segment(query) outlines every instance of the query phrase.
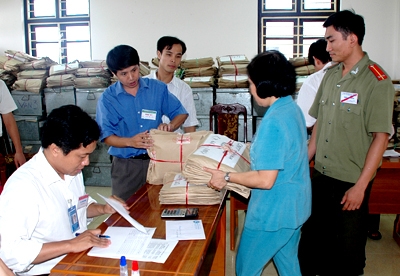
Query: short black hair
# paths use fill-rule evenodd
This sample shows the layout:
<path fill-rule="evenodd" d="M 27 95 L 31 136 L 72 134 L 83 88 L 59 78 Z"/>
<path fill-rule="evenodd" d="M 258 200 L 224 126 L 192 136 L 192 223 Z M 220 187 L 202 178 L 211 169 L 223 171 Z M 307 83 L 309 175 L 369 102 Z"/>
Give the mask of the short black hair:
<path fill-rule="evenodd" d="M 174 44 L 180 44 L 182 48 L 182 55 L 185 54 L 186 50 L 187 50 L 186 45 L 184 42 L 176 37 L 168 36 L 164 36 L 160 38 L 157 43 L 157 50 L 161 52 L 160 53 L 166 48 L 169 50 L 171 49 Z"/>
<path fill-rule="evenodd" d="M 278 97 L 282 97 L 294 94 L 296 87 L 296 73 L 294 68 L 292 65 L 281 52 L 275 50 L 271 50 L 259 54 L 248 64 L 247 69 L 248 75 L 250 79 L 256 87 L 258 96 L 263 99 L 273 96 Z"/>
<path fill-rule="evenodd" d="M 42 128 L 42 136 L 41 143 L 43 148 L 46 148 L 54 143 L 57 146 L 62 149 L 65 155 L 69 154 L 72 150 L 78 149 L 82 145 L 85 147 L 95 141 L 98 141 L 100 136 L 100 129 L 96 121 L 78 106 L 72 105 L 66 105 L 52 110 L 48 116 Z"/>
<path fill-rule="evenodd" d="M 354 10 L 344 10 L 335 13 L 328 17 L 322 26 L 326 28 L 332 26 L 338 32 L 342 33 L 344 39 L 346 40 L 348 35 L 353 33 L 357 36 L 359 45 L 362 45 L 365 33 L 365 26 L 364 19 L 361 15 L 355 14 Z"/>
<path fill-rule="evenodd" d="M 106 60 L 107 65 L 109 70 L 115 74 L 116 74 L 118 70 L 122 70 L 131 66 L 139 64 L 140 60 L 138 53 L 134 48 L 128 45 L 118 45 L 108 52 Z"/>
<path fill-rule="evenodd" d="M 327 45 L 327 41 L 324 39 L 320 39 L 312 43 L 309 48 L 308 56 L 308 60 L 310 64 L 315 65 L 313 57 L 318 58 L 322 62 L 325 64 L 332 60 L 329 54 L 326 50 Z"/>

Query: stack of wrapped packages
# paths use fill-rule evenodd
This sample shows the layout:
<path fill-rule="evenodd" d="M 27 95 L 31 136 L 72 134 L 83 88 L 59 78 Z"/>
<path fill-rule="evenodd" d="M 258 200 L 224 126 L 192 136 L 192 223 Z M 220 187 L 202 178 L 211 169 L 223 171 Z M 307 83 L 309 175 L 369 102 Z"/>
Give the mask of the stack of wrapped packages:
<path fill-rule="evenodd" d="M 47 57 L 39 58 L 35 58 L 25 54 L 26 55 L 26 59 L 23 64 L 20 65 L 20 71 L 17 76 L 18 77 L 17 81 L 13 84 L 13 89 L 26 91 L 34 93 L 39 93 L 43 90 L 46 85 L 46 79 L 49 74 L 49 68 L 53 65 L 57 63 Z"/>
<path fill-rule="evenodd" d="M 151 184 L 164 184 L 160 191 L 159 198 L 161 204 L 187 204 L 204 205 L 217 204 L 221 202 L 224 193 L 212 189 L 206 186 L 212 176 L 201 169 L 205 166 L 226 171 L 234 171 L 241 172 L 250 170 L 249 160 L 249 150 L 244 143 L 234 141 L 223 135 L 214 134 L 209 131 L 201 131 L 190 133 L 181 134 L 155 130 L 151 130 L 150 133 L 154 141 L 154 146 L 147 150 L 150 157 L 150 162 L 147 177 L 147 182 Z M 228 183 L 227 189 L 235 191 L 245 197 L 249 196 L 250 192 L 249 188 L 233 183 Z"/>
<path fill-rule="evenodd" d="M 77 88 L 100 88 L 109 87 L 111 79 L 111 74 L 107 67 L 105 60 L 93 60 L 91 61 L 83 61 L 79 62 L 79 67 L 76 71 L 74 81 L 74 86 Z"/>
<path fill-rule="evenodd" d="M 217 88 L 245 88 L 249 87 L 248 79 L 247 74 L 247 66 L 249 61 L 245 55 L 228 55 L 226 56 L 221 56 L 216 58 L 218 65 L 219 76 L 217 80 Z"/>
<path fill-rule="evenodd" d="M 295 68 L 296 74 L 300 76 L 305 76 L 310 75 L 315 72 L 315 69 L 313 65 L 309 64 L 308 57 L 297 57 L 295 58 L 290 58 L 289 61 Z"/>
<path fill-rule="evenodd" d="M 207 57 L 203 58 L 199 58 L 184 60 L 181 61 L 180 67 L 175 74 L 179 78 L 186 82 L 191 88 L 207 88 L 215 86 L 215 78 L 218 69 L 214 65 L 214 61 L 212 57 Z M 158 67 L 159 66 L 159 62 L 158 58 L 152 58 L 152 64 Z"/>
<path fill-rule="evenodd" d="M 150 157 L 150 162 L 147 174 L 147 182 L 154 185 L 164 184 L 160 191 L 159 198 L 161 204 L 191 204 L 202 205 L 217 204 L 221 202 L 223 194 L 207 187 L 206 182 L 201 185 L 194 185 L 185 180 L 181 174 L 188 158 L 193 152 L 197 150 L 201 142 L 212 132 L 208 131 L 201 131 L 182 134 L 157 130 L 152 129 L 150 133 L 154 142 L 153 147 L 147 150 Z"/>
<path fill-rule="evenodd" d="M 47 87 L 51 88 L 54 87 L 59 87 L 74 86 L 75 73 L 79 68 L 79 61 L 75 61 L 67 64 L 60 64 L 52 65 L 50 68 L 49 73 L 49 77 L 46 79 L 47 83 Z"/>
<path fill-rule="evenodd" d="M 17 54 L 9 54 L 12 53 L 20 53 L 18 52 L 12 51 L 10 50 L 6 50 L 4 56 L 0 56 L 0 77 L 6 84 L 10 91 L 11 89 L 12 91 L 12 86 L 16 80 L 17 79 L 17 75 L 20 70 L 20 66 L 23 62 L 24 61 L 19 58 L 18 58 Z"/>

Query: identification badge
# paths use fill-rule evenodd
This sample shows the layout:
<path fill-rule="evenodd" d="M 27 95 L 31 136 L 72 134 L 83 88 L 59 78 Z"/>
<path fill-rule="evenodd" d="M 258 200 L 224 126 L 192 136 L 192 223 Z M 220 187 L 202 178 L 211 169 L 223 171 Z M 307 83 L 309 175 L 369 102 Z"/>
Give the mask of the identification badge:
<path fill-rule="evenodd" d="M 341 103 L 356 104 L 357 104 L 358 100 L 358 93 L 345 92 L 341 92 L 340 101 Z"/>
<path fill-rule="evenodd" d="M 79 198 L 78 205 L 77 209 L 84 208 L 82 207 L 87 207 L 88 202 L 88 198 L 89 196 L 90 195 L 86 194 L 80 197 Z"/>
<path fill-rule="evenodd" d="M 143 109 L 141 114 L 141 118 L 143 119 L 150 120 L 156 120 L 156 116 L 157 112 L 152 110 L 147 110 Z"/>
<path fill-rule="evenodd" d="M 71 226 L 72 232 L 73 233 L 80 229 L 78 217 L 76 207 L 75 205 L 69 208 L 68 209 L 68 214 Z"/>

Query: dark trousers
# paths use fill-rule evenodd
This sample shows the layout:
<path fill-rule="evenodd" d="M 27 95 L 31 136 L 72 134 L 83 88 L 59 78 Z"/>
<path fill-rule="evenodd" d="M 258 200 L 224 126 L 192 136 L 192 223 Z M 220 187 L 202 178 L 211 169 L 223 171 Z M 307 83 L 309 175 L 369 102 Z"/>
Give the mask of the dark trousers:
<path fill-rule="evenodd" d="M 113 157 L 112 168 L 111 166 L 112 189 L 112 194 L 116 195 L 126 201 L 127 199 L 143 186 L 146 182 L 147 172 L 149 164 L 149 159 L 145 160 L 139 159 L 128 159 Z"/>
<path fill-rule="evenodd" d="M 355 184 L 353 183 L 344 182 L 323 175 L 316 171 L 314 171 L 312 182 L 312 213 L 309 219 L 303 226 L 299 247 L 299 259 L 301 271 L 303 276 L 314 275 L 332 275 L 351 276 L 362 275 L 365 264 L 365 248 L 367 236 L 368 203 L 372 182 L 370 182 L 368 187 L 365 192 L 365 196 L 360 209 L 352 211 L 343 211 L 341 201 L 345 192 Z"/>

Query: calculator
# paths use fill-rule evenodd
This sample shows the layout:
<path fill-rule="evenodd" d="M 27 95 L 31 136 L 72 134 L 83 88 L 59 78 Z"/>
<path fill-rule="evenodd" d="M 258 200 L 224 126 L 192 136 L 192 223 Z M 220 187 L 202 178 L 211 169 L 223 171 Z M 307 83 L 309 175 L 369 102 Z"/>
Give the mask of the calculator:
<path fill-rule="evenodd" d="M 161 216 L 163 218 L 194 218 L 198 216 L 198 213 L 199 209 L 197 208 L 167 208 L 162 211 Z"/>

